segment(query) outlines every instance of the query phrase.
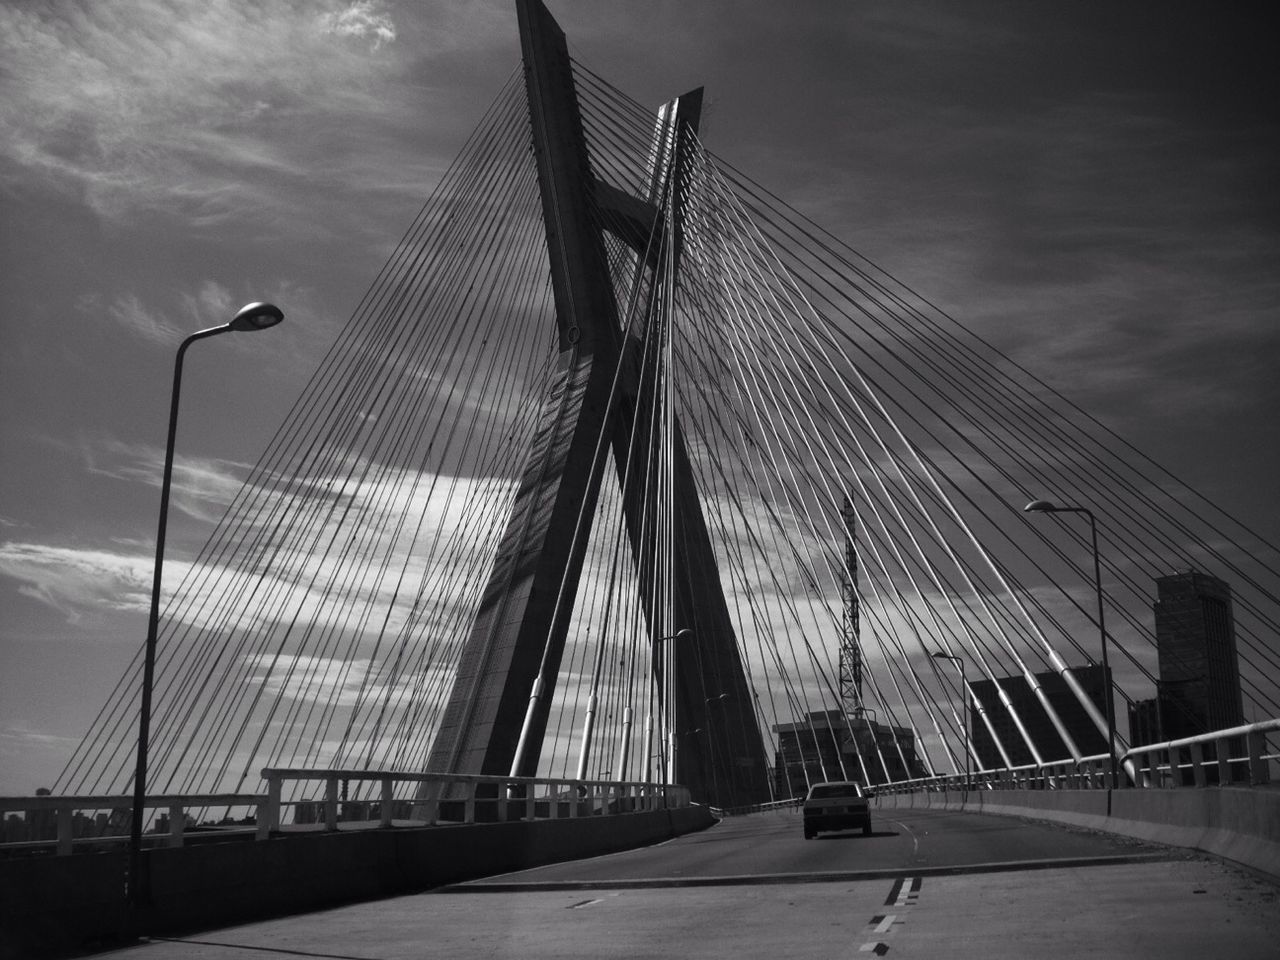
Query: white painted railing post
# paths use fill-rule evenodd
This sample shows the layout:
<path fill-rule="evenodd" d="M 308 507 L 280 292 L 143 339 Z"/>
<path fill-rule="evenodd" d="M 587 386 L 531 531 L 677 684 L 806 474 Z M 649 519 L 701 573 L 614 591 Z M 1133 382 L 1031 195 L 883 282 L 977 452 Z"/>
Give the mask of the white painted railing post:
<path fill-rule="evenodd" d="M 413 815 L 415 820 L 421 815 L 428 826 L 435 825 L 439 818 L 439 804 L 445 788 L 445 782 L 434 777 L 428 780 L 422 781 L 427 785 L 419 790 L 419 796 L 414 804 Z"/>
<path fill-rule="evenodd" d="M 466 792 L 464 804 L 464 823 L 470 824 L 475 822 L 475 815 L 477 783 L 474 781 L 470 781 L 465 784 Z"/>
<path fill-rule="evenodd" d="M 1230 738 L 1223 737 L 1215 742 L 1218 772 L 1218 785 L 1223 786 L 1230 784 L 1232 779 L 1230 765 Z"/>
<path fill-rule="evenodd" d="M 390 775 L 382 775 L 381 780 L 380 825 L 384 828 L 389 828 L 393 825 L 394 802 L 394 784 Z"/>
<path fill-rule="evenodd" d="M 272 831 L 280 830 L 282 782 L 282 776 L 264 771 L 266 775 L 268 791 L 265 809 L 259 808 L 257 817 L 258 833 L 258 839 L 267 839 Z"/>
<path fill-rule="evenodd" d="M 329 776 L 325 781 L 324 821 L 326 831 L 336 831 L 338 827 L 338 803 L 339 781 L 337 777 Z"/>
<path fill-rule="evenodd" d="M 1197 742 L 1190 745 L 1190 756 L 1191 760 L 1194 786 L 1198 787 L 1202 787 L 1206 785 L 1206 776 L 1204 762 L 1204 752 L 1202 743 Z"/>

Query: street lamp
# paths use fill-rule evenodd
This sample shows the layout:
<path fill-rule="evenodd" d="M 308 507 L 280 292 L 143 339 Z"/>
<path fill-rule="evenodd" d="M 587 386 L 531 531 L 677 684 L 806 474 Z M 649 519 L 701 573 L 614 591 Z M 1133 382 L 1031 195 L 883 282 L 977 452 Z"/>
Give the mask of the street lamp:
<path fill-rule="evenodd" d="M 182 341 L 176 354 L 161 495 L 148 629 L 144 651 L 143 674 L 139 720 L 138 747 L 134 781 L 129 856 L 126 893 L 129 902 L 135 909 L 142 904 L 141 861 L 142 831 L 145 803 L 149 731 L 164 552 L 183 361 L 187 348 L 196 341 L 230 331 L 251 332 L 275 326 L 285 318 L 282 311 L 271 303 L 255 302 L 244 306 L 229 323 L 195 332 Z"/>
<path fill-rule="evenodd" d="M 1113 699 L 1114 695 L 1112 678 L 1109 667 L 1107 637 L 1104 620 L 1104 604 L 1101 577 L 1096 518 L 1090 509 L 1079 506 L 1057 506 L 1048 501 L 1038 499 L 1027 504 L 1023 511 L 1039 513 L 1083 513 L 1088 517 L 1091 529 L 1091 537 L 1095 574 L 1095 580 L 1104 682 L 1106 686 L 1105 707 L 1111 788 L 1119 788 Z"/>
<path fill-rule="evenodd" d="M 675 784 L 677 743 L 676 726 L 676 684 L 675 653 L 668 653 L 668 648 L 663 648 L 662 657 L 670 661 L 669 665 L 664 662 L 662 670 L 662 682 L 667 730 L 667 770 L 666 783 Z M 682 628 L 674 634 L 656 638 L 654 642 L 655 652 L 658 645 L 671 640 L 687 639 L 694 635 L 691 628 Z"/>
<path fill-rule="evenodd" d="M 970 758 L 971 748 L 968 713 L 969 713 L 968 700 L 969 695 L 965 673 L 965 666 L 962 658 L 939 651 L 930 654 L 932 658 L 940 660 L 947 660 L 955 662 L 958 666 L 961 678 L 962 706 L 962 721 L 964 728 L 965 789 L 966 794 L 969 788 L 970 772 Z"/>

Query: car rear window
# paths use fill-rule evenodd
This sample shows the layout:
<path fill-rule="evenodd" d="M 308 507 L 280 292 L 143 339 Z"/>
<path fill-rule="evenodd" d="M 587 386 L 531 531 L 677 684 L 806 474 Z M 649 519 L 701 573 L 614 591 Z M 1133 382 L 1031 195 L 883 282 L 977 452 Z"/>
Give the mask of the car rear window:
<path fill-rule="evenodd" d="M 862 796 L 860 786 L 854 784 L 825 784 L 814 786 L 811 790 L 810 799 L 819 799 L 849 796 Z"/>

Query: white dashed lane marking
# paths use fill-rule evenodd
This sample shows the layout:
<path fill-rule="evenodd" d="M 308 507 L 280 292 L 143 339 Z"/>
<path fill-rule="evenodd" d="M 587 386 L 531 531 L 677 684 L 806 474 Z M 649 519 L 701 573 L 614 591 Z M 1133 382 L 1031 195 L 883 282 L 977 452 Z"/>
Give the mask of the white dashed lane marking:
<path fill-rule="evenodd" d="M 872 916 L 864 935 L 868 938 L 858 948 L 858 953 L 872 953 L 883 957 L 890 949 L 889 944 L 880 938 L 890 936 L 905 922 L 906 913 L 894 913 Z M 886 906 L 904 909 L 915 905 L 918 901 L 921 884 L 921 877 L 902 877 L 895 881 L 885 902 Z"/>
<path fill-rule="evenodd" d="M 886 906 L 897 906 L 914 904 L 918 898 L 921 882 L 921 877 L 909 878 L 904 877 L 897 881 L 886 902 Z"/>

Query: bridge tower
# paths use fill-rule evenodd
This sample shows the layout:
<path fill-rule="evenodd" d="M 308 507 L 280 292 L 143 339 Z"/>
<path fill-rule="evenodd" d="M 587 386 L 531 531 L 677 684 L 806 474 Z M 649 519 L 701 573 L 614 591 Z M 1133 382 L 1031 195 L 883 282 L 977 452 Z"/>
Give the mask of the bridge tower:
<path fill-rule="evenodd" d="M 663 111 L 658 141 L 670 144 L 666 158 L 659 149 L 652 180 L 669 175 L 676 186 L 662 205 L 655 189 L 646 197 L 628 196 L 593 175 L 564 34 L 539 0 L 517 0 L 534 150 L 546 232 L 560 352 L 508 522 L 427 763 L 427 771 L 535 776 L 606 458 L 595 455 L 599 437 L 609 437 L 642 596 L 652 584 L 641 545 L 644 490 L 631 478 L 648 476 L 647 455 L 628 451 L 633 425 L 644 432 L 647 404 L 640 403 L 640 332 L 622 330 L 602 234 L 589 211 L 607 209 L 618 237 L 637 251 L 637 270 L 658 270 L 647 251 L 648 237 L 665 224 L 674 241 L 665 265 L 672 283 L 680 246 L 685 147 L 701 113 L 701 90 L 682 96 Z M 674 541 L 673 616 L 664 633 L 682 635 L 663 656 L 674 666 L 677 763 L 675 779 L 691 788 L 695 800 L 728 806 L 768 799 L 767 767 L 759 728 L 679 423 L 674 422 L 669 439 Z M 659 635 L 651 616 L 648 629 L 657 661 Z M 621 398 L 609 403 L 616 370 Z"/>

